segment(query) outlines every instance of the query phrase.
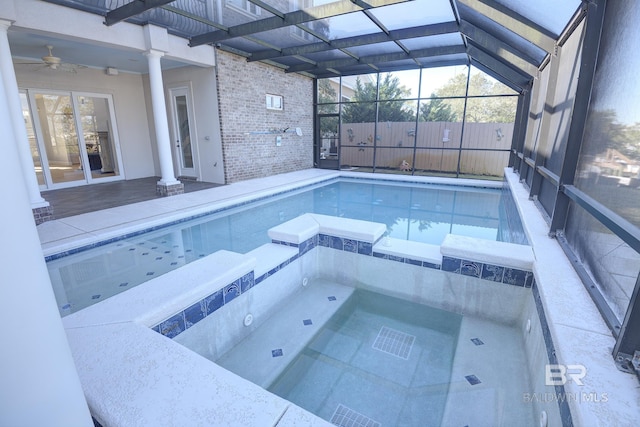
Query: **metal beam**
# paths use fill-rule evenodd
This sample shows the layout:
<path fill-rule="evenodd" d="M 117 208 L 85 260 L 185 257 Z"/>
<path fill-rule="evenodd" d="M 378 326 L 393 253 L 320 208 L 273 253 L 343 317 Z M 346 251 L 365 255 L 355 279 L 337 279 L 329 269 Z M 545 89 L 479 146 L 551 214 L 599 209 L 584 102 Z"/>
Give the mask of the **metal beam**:
<path fill-rule="evenodd" d="M 230 27 L 227 31 L 218 30 L 199 35 L 193 36 L 190 40 L 190 47 L 220 42 L 232 38 L 245 36 L 260 32 L 272 30 L 287 26 L 294 25 L 363 10 L 363 7 L 356 5 L 352 0 L 341 0 L 339 1 L 325 4 L 301 10 L 284 13 L 283 17 L 275 16 L 245 23 Z M 366 9 L 406 2 L 411 0 L 369 0 L 368 3 L 361 3 L 365 10 Z"/>
<path fill-rule="evenodd" d="M 435 61 L 431 63 L 422 64 L 422 68 L 435 68 L 451 66 L 465 65 L 469 65 L 469 61 L 466 59 L 456 59 L 452 60 L 447 60 Z M 314 71 L 315 78 L 330 78 L 340 76 L 344 76 L 362 74 L 361 72 L 343 72 L 333 69 L 329 69 L 327 70 L 320 70 Z M 398 66 L 398 67 L 383 68 L 383 72 L 396 71 L 407 69 L 417 69 L 413 65 L 409 67 Z"/>
<path fill-rule="evenodd" d="M 522 93 L 526 86 L 518 84 L 507 79 L 503 76 L 479 61 L 470 55 L 470 63 L 477 68 L 492 77 L 519 93 Z"/>
<path fill-rule="evenodd" d="M 176 0 L 135 0 L 131 2 L 110 11 L 106 14 L 104 24 L 109 26 L 127 19 L 151 9 L 165 5 Z"/>
<path fill-rule="evenodd" d="M 513 169 L 519 171 L 520 169 L 520 160 L 516 153 L 523 151 L 526 135 L 529 111 L 530 111 L 531 87 L 527 87 L 518 98 L 517 110 L 514 130 L 512 142 L 512 148 L 509 161 L 509 166 L 513 167 Z"/>
<path fill-rule="evenodd" d="M 549 53 L 553 53 L 556 42 L 556 35 L 530 20 L 494 0 L 456 0 L 460 3 L 478 12 L 534 44 Z"/>
<path fill-rule="evenodd" d="M 312 71 L 314 69 L 319 69 L 336 68 L 357 65 L 371 65 L 400 60 L 447 55 L 454 54 L 465 53 L 465 49 L 463 45 L 449 46 L 430 48 L 411 51 L 409 54 L 402 52 L 374 55 L 362 57 L 358 60 L 347 58 L 318 62 L 315 67 L 302 64 L 289 67 L 288 72 Z"/>
<path fill-rule="evenodd" d="M 482 64 L 487 68 L 491 70 L 501 78 L 498 79 L 502 81 L 506 80 L 514 84 L 520 88 L 517 92 L 521 92 L 529 83 L 532 79 L 532 77 L 523 74 L 497 58 L 474 45 L 470 43 L 467 49 L 467 52 L 471 58 Z"/>
<path fill-rule="evenodd" d="M 470 23 L 466 21 L 462 20 L 460 24 L 460 31 L 468 38 L 486 50 L 508 62 L 516 68 L 530 76 L 536 76 L 540 65 L 537 61 L 529 57 L 525 54 L 508 44 Z"/>
<path fill-rule="evenodd" d="M 282 48 L 281 51 L 273 50 L 265 50 L 256 52 L 251 55 L 250 61 L 255 61 L 285 56 L 302 55 L 336 49 L 343 49 L 358 46 L 421 37 L 444 34 L 454 33 L 459 31 L 456 22 L 448 22 L 390 31 L 388 35 L 383 32 L 332 40 L 328 43 L 321 42 L 291 47 Z"/>

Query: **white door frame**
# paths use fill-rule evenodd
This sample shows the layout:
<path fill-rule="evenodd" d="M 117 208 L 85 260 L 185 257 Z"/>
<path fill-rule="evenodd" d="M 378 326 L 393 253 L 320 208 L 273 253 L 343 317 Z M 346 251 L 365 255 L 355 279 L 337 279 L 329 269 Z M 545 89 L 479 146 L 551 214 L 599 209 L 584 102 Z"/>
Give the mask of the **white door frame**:
<path fill-rule="evenodd" d="M 194 114 L 194 107 L 191 94 L 191 89 L 190 85 L 181 85 L 169 88 L 171 116 L 172 125 L 171 128 L 172 146 L 174 155 L 174 159 L 178 177 L 185 176 L 199 179 L 199 160 L 197 138 Z M 186 102 L 189 136 L 192 159 L 192 167 L 188 167 L 184 165 L 183 150 L 184 141 L 181 140 L 181 135 L 176 100 L 177 96 L 185 96 Z"/>
<path fill-rule="evenodd" d="M 40 186 L 41 190 L 59 189 L 103 182 L 124 180 L 125 178 L 119 141 L 112 95 L 101 93 L 82 92 L 66 90 L 57 90 L 33 88 L 21 89 L 21 92 L 26 94 L 37 144 L 40 151 L 41 162 L 43 169 L 45 184 Z M 54 183 L 51 175 L 49 161 L 44 141 L 43 132 L 41 127 L 40 120 L 36 106 L 35 98 L 36 94 L 69 96 L 70 98 L 74 116 L 74 124 L 78 140 L 78 147 L 80 159 L 84 172 L 85 179 L 66 182 Z M 82 134 L 82 129 L 78 113 L 77 96 L 85 96 L 89 97 L 102 98 L 107 100 L 112 129 L 115 154 L 119 175 L 97 179 L 92 178 L 90 171 L 88 157 L 84 148 L 84 138 Z"/>

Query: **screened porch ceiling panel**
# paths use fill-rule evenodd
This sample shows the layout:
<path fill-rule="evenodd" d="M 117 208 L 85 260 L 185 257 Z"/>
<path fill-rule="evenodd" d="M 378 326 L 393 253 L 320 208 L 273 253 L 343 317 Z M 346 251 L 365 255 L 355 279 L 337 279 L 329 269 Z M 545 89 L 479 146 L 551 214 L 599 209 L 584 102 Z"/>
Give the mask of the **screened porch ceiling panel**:
<path fill-rule="evenodd" d="M 289 73 L 293 72 L 316 78 L 466 64 L 473 64 L 520 93 L 526 89 L 548 57 L 554 54 L 556 45 L 562 34 L 584 11 L 584 0 L 465 0 L 133 0 L 42 0 L 103 15 L 105 25 L 116 25 L 123 21 L 143 25 L 150 23 L 164 27 L 171 33 L 188 39 L 191 46 L 207 44 L 246 57 L 248 61 L 262 61 L 278 67 Z"/>

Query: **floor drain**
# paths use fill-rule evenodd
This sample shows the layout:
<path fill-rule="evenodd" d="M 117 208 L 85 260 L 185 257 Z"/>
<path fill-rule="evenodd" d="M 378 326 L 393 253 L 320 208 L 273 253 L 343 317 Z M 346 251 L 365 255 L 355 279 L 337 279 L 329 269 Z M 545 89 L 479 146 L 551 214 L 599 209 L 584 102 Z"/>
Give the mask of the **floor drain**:
<path fill-rule="evenodd" d="M 384 326 L 380 330 L 373 344 L 373 348 L 380 351 L 399 357 L 405 360 L 408 359 L 416 337 Z"/>
<path fill-rule="evenodd" d="M 374 420 L 341 404 L 340 403 L 329 421 L 333 424 L 342 427 L 381 427 L 381 423 Z"/>

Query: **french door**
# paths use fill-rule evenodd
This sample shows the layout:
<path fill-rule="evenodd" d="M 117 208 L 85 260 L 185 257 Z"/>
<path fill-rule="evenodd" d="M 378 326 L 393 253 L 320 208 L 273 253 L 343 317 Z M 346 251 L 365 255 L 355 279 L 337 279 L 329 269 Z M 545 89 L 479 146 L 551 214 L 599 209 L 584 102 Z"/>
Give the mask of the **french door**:
<path fill-rule="evenodd" d="M 53 189 L 122 179 L 122 166 L 112 101 L 109 95 L 72 92 L 64 92 L 29 90 L 20 93 L 27 132 L 35 170 L 41 189 Z"/>
<path fill-rule="evenodd" d="M 173 124 L 172 128 L 173 132 L 173 143 L 178 172 L 178 177 L 186 177 L 197 178 L 197 146 L 192 142 L 196 141 L 193 129 L 193 123 L 190 94 L 189 89 L 185 87 L 170 89 Z"/>

